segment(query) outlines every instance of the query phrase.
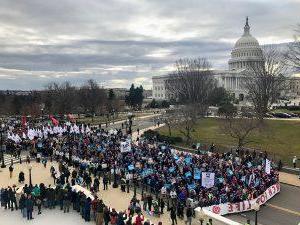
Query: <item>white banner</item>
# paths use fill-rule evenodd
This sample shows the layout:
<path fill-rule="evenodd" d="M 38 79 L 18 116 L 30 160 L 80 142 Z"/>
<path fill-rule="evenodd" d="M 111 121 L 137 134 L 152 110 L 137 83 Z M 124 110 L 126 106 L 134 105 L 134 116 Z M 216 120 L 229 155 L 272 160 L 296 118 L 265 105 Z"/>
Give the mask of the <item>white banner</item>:
<path fill-rule="evenodd" d="M 215 174 L 216 173 L 208 172 L 202 172 L 202 181 L 201 179 L 202 183 L 202 187 L 209 188 L 213 187 L 214 186 Z"/>
<path fill-rule="evenodd" d="M 280 192 L 280 184 L 278 183 L 271 186 L 262 194 L 257 198 L 252 200 L 248 200 L 236 203 L 227 203 L 205 207 L 204 208 L 216 214 L 221 215 L 244 212 L 245 211 L 253 210 L 254 208 L 255 203 L 259 203 L 257 204 L 262 205 L 264 204 L 275 195 Z"/>
<path fill-rule="evenodd" d="M 131 140 L 126 140 L 125 142 L 121 142 L 120 144 L 120 148 L 121 152 L 130 152 L 131 150 Z"/>
<path fill-rule="evenodd" d="M 265 165 L 265 172 L 268 174 L 270 174 L 271 168 L 271 161 L 267 159 L 266 158 Z"/>

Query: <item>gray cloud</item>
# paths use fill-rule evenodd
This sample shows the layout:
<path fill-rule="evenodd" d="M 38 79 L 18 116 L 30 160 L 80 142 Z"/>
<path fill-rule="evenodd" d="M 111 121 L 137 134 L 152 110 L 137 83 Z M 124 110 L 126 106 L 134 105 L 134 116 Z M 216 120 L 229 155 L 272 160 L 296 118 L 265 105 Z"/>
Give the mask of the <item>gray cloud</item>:
<path fill-rule="evenodd" d="M 252 34 L 262 43 L 278 43 L 292 40 L 294 26 L 299 22 L 300 3 L 296 0 L 279 1 L 263 0 L 212 0 L 208 1 L 200 0 L 149 0 L 57 0 L 45 1 L 35 0 L 21 1 L 2 0 L 0 11 L 0 89 L 40 89 L 51 81 L 63 81 L 68 80 L 75 84 L 80 84 L 91 77 L 106 86 L 128 87 L 131 82 L 141 83 L 147 87 L 151 87 L 151 76 L 165 73 L 169 71 L 175 60 L 181 57 L 207 57 L 216 68 L 226 68 L 232 46 L 242 33 L 245 16 L 249 15 Z"/>

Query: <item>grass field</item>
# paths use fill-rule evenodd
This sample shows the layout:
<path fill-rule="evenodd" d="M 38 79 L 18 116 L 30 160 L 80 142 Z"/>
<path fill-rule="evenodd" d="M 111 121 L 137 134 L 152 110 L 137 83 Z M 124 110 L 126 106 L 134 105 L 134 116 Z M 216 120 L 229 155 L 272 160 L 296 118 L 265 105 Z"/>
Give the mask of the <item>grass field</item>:
<path fill-rule="evenodd" d="M 268 152 L 277 159 L 282 159 L 284 163 L 291 165 L 292 157 L 296 155 L 300 159 L 300 121 L 274 120 L 267 120 L 265 128 L 261 131 L 255 131 L 250 137 L 251 142 L 245 147 L 249 147 L 262 150 L 266 150 Z M 200 142 L 201 143 L 210 144 L 213 142 L 217 147 L 234 146 L 235 144 L 235 140 L 221 131 L 219 127 L 219 119 L 211 118 L 207 118 L 199 121 L 196 125 L 195 130 L 192 134 L 193 140 L 196 143 Z M 172 129 L 172 136 L 182 136 L 178 129 Z M 162 127 L 159 131 L 163 134 L 168 135 L 168 131 L 167 127 Z M 182 142 L 180 145 L 184 145 Z"/>

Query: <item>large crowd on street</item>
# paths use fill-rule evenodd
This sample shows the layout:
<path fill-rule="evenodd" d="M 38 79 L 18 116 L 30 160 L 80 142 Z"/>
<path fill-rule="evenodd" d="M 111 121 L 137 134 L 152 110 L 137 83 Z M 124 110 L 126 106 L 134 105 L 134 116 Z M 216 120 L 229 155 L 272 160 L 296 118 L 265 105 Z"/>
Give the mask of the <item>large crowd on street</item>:
<path fill-rule="evenodd" d="M 50 168 L 55 187 L 47 187 L 43 184 L 32 186 L 25 185 L 17 204 L 14 187 L 10 187 L 1 190 L 1 203 L 3 207 L 14 209 L 17 205 L 28 219 L 32 218 L 32 210 L 34 203 L 40 212 L 42 207 L 51 208 L 58 206 L 66 213 L 72 204 L 73 209 L 78 211 L 86 221 L 93 219 L 99 224 L 129 224 L 134 223 L 138 225 L 151 223 L 147 220 L 143 221 L 142 209 L 148 211 L 149 215 L 158 215 L 165 213 L 165 209 L 170 211 L 172 224 L 177 223 L 177 217 L 184 218 L 189 225 L 194 215 L 193 209 L 198 206 L 203 207 L 229 202 L 234 203 L 256 198 L 272 185 L 278 183 L 278 172 L 272 163 L 268 174 L 265 170 L 267 154 L 240 150 L 226 153 L 208 152 L 204 154 L 196 151 L 193 153 L 181 152 L 172 148 L 166 143 L 159 143 L 142 139 L 135 141 L 131 140 L 131 135 L 121 130 L 105 130 L 98 127 L 92 127 L 85 125 L 78 126 L 72 123 L 67 123 L 61 126 L 54 126 L 50 125 L 30 127 L 23 133 L 11 126 L 8 132 L 7 146 L 6 150 L 10 152 L 19 152 L 28 151 L 32 157 L 46 166 L 48 160 L 56 160 L 59 165 L 58 169 Z M 110 183 L 115 187 L 120 185 L 123 192 L 134 190 L 133 198 L 126 212 L 117 212 L 104 204 L 101 199 L 87 197 L 84 193 L 75 191 L 73 187 L 77 185 L 82 186 L 94 194 L 101 189 L 107 189 Z M 204 186 L 201 181 L 202 172 L 214 173 L 214 181 L 211 187 Z M 142 199 L 137 199 L 136 194 L 137 189 L 142 191 Z M 138 214 L 133 221 L 132 220 L 134 214 Z"/>

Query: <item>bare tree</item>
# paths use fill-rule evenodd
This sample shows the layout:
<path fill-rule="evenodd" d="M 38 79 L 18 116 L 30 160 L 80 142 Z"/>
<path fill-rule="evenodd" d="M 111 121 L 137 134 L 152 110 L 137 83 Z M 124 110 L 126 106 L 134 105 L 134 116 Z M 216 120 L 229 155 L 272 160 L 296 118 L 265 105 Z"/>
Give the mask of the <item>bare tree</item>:
<path fill-rule="evenodd" d="M 73 112 L 76 107 L 77 100 L 76 95 L 76 91 L 77 91 L 76 87 L 71 84 L 71 83 L 67 81 L 60 84 L 54 82 L 47 85 L 44 96 L 44 100 L 46 109 L 49 113 L 55 113 L 64 114 L 68 113 Z"/>
<path fill-rule="evenodd" d="M 107 97 L 105 91 L 101 88 L 99 86 L 94 80 L 88 80 L 85 85 L 82 86 L 79 91 L 79 102 L 82 107 L 83 108 L 85 113 L 90 112 L 94 118 L 94 114 L 97 112 L 103 111 L 103 107 L 104 109 Z"/>
<path fill-rule="evenodd" d="M 221 120 L 220 125 L 221 131 L 235 139 L 237 143 L 237 148 L 240 149 L 244 147 L 247 144 L 251 142 L 250 136 L 259 126 L 259 121 L 258 119 L 253 117 L 252 118 L 248 118 L 242 117 L 244 118 L 238 118 L 234 116 L 227 116 L 226 118 L 222 119 Z"/>
<path fill-rule="evenodd" d="M 247 97 L 254 107 L 255 112 L 258 118 L 262 120 L 273 104 L 280 98 L 281 94 L 285 87 L 286 79 L 284 75 L 286 71 L 286 67 L 282 56 L 274 47 L 270 47 L 265 49 L 264 50 L 264 63 L 253 63 L 249 68 L 246 76 L 245 76 L 243 84 L 245 89 L 247 90 Z"/>
<path fill-rule="evenodd" d="M 199 116 L 198 115 L 198 108 L 191 104 L 187 104 L 189 105 L 186 105 L 182 108 L 179 109 L 177 113 L 178 117 L 177 121 L 175 123 L 177 127 L 178 125 L 179 131 L 185 138 L 187 144 L 190 144 L 192 140 L 192 133 L 196 125 L 197 125 Z"/>
<path fill-rule="evenodd" d="M 209 106 L 210 96 L 212 92 L 216 86 L 216 82 L 211 71 L 211 64 L 204 58 L 192 59 L 187 58 L 178 60 L 175 64 L 176 70 L 173 74 L 170 75 L 166 82 L 166 92 L 172 100 L 173 98 L 177 103 L 185 106 L 180 108 L 177 113 L 178 118 L 176 121 L 172 121 L 172 123 L 177 123 L 180 131 L 184 136 L 186 138 L 186 142 L 189 144 L 192 138 L 191 135 L 193 130 L 197 123 L 198 119 L 205 115 Z M 169 125 L 169 133 L 171 131 Z"/>
<path fill-rule="evenodd" d="M 169 110 L 164 114 L 162 119 L 165 124 L 168 128 L 168 132 L 170 137 L 172 134 L 172 129 L 174 125 L 178 122 L 178 115 L 176 111 L 174 110 Z"/>
<path fill-rule="evenodd" d="M 170 75 L 170 78 L 166 82 L 166 90 L 169 95 L 174 99 L 181 103 L 186 104 L 200 104 L 208 107 L 210 94 L 216 86 L 216 82 L 211 71 L 211 64 L 204 58 L 191 59 L 187 58 L 176 61 L 175 65 L 176 69 L 175 73 Z"/>
<path fill-rule="evenodd" d="M 300 70 L 300 24 L 298 24 L 298 26 L 296 30 L 295 41 L 289 44 L 288 46 L 288 50 L 285 55 L 286 61 L 288 65 L 293 67 L 299 70 Z"/>

